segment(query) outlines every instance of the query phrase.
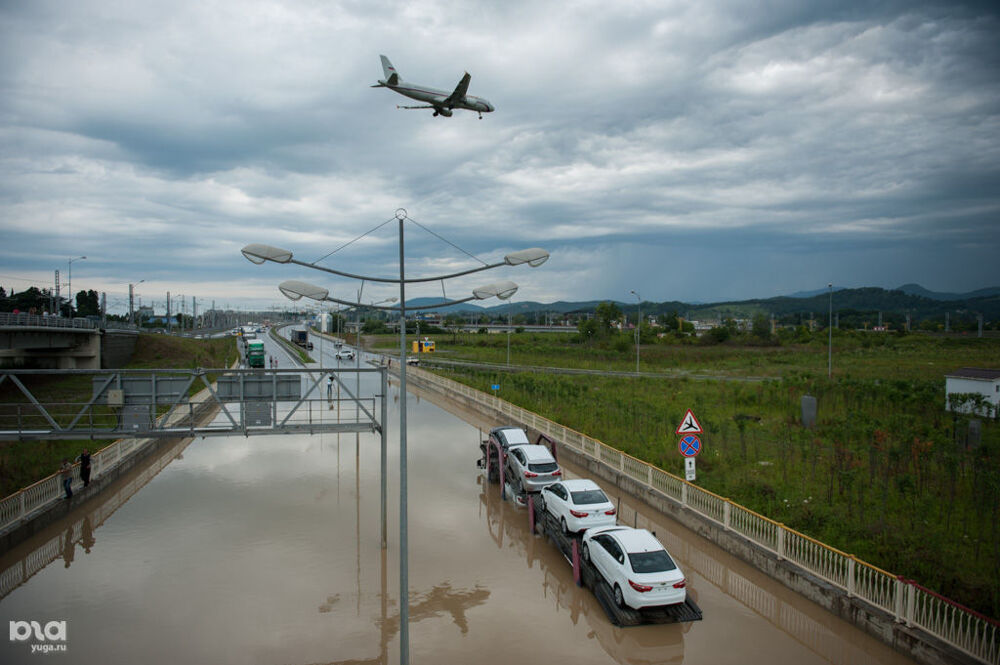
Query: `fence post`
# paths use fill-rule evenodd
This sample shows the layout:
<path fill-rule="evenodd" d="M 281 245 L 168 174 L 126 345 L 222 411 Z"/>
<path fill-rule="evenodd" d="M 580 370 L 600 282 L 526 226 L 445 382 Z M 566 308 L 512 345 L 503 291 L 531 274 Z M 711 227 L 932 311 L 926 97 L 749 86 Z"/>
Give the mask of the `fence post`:
<path fill-rule="evenodd" d="M 778 560 L 785 560 L 785 529 L 783 523 L 778 523 L 777 540 L 777 554 Z"/>
<path fill-rule="evenodd" d="M 731 500 L 728 498 L 725 499 L 723 514 L 723 520 L 724 530 L 730 530 L 731 510 Z"/>
<path fill-rule="evenodd" d="M 911 626 L 914 618 L 914 609 L 916 592 L 915 587 L 911 584 L 907 582 L 906 587 L 908 596 L 907 597 L 907 606 L 905 616 L 905 623 L 907 627 Z"/>
<path fill-rule="evenodd" d="M 19 519 L 23 519 L 25 515 L 25 494 L 23 490 L 19 492 Z"/>
<path fill-rule="evenodd" d="M 905 585 L 902 576 L 898 576 L 896 581 L 895 606 L 896 622 L 903 622 L 904 618 L 903 614 L 904 610 L 904 603 Z"/>
<path fill-rule="evenodd" d="M 686 482 L 681 486 L 681 503 L 682 507 L 687 507 L 688 486 Z"/>
<path fill-rule="evenodd" d="M 855 574 L 856 558 L 854 554 L 849 555 L 847 571 L 847 595 L 849 599 L 855 595 Z"/>
<path fill-rule="evenodd" d="M 646 479 L 647 488 L 651 489 L 653 488 L 652 477 L 652 466 L 647 464 L 646 466 L 647 470 L 647 481 Z"/>

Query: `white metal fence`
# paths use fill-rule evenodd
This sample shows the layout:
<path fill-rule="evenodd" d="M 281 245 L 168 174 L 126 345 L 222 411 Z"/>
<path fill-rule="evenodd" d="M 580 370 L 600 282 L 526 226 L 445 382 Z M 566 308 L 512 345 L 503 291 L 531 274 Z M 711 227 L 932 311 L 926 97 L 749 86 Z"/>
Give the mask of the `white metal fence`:
<path fill-rule="evenodd" d="M 65 495 L 62 483 L 61 474 L 57 472 L 7 497 L 0 501 L 0 531 L 26 519 L 36 511 L 62 500 Z M 96 479 L 115 468 L 137 451 L 143 448 L 154 439 L 143 439 L 128 438 L 118 440 L 92 454 L 91 463 L 91 480 Z M 73 465 L 72 486 L 78 490 L 82 482 L 79 475 L 79 463 Z M 206 388 L 193 397 L 191 403 L 198 404 L 203 402 L 211 395 Z M 174 417 L 181 418 L 189 414 L 175 412 Z"/>
<path fill-rule="evenodd" d="M 534 429 L 571 448 L 623 473 L 637 482 L 678 502 L 685 508 L 694 511 L 818 577 L 845 591 L 848 597 L 856 596 L 894 616 L 897 621 L 917 627 L 981 661 L 995 665 L 1000 664 L 1000 623 L 954 602 L 912 581 L 885 571 L 791 529 L 777 522 L 580 433 L 503 400 L 460 383 L 417 368 L 409 368 L 406 373 L 446 394 L 459 394 L 483 406 L 508 416 L 512 421 Z"/>

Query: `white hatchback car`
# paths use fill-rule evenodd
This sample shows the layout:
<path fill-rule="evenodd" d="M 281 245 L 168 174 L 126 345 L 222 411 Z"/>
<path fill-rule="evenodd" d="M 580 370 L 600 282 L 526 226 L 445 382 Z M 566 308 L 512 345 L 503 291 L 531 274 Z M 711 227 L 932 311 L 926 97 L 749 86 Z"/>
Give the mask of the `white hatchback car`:
<path fill-rule="evenodd" d="M 336 354 L 336 360 L 353 360 L 355 357 L 355 350 L 348 348 L 343 348 L 338 350 Z"/>
<path fill-rule="evenodd" d="M 506 458 L 508 470 L 520 483 L 525 492 L 537 492 L 560 479 L 562 474 L 560 467 L 546 446 L 526 444 L 510 447 Z"/>
<path fill-rule="evenodd" d="M 628 606 L 634 609 L 683 603 L 686 599 L 686 581 L 683 573 L 669 554 L 652 533 L 644 529 L 635 529 L 625 526 L 590 529 L 584 534 L 582 550 L 584 559 L 592 563 L 613 590 L 615 603 L 620 607 Z"/>
<path fill-rule="evenodd" d="M 550 485 L 544 488 L 541 496 L 544 503 L 544 509 L 558 521 L 564 533 L 576 533 L 587 529 L 612 526 L 616 526 L 617 512 L 615 506 L 597 484 L 589 479 L 567 479 Z"/>

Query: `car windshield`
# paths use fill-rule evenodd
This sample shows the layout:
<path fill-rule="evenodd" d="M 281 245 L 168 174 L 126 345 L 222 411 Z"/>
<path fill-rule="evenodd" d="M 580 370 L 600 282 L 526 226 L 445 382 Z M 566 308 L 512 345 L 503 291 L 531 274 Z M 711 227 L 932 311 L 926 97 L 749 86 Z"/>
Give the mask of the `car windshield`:
<path fill-rule="evenodd" d="M 552 472 L 558 469 L 558 464 L 554 462 L 548 462 L 544 463 L 529 463 L 528 467 L 530 471 L 540 473 L 547 473 Z"/>
<path fill-rule="evenodd" d="M 585 505 L 590 504 L 603 503 L 608 501 L 606 496 L 602 490 L 597 489 L 595 490 L 587 490 L 571 492 L 573 503 L 577 505 Z"/>
<path fill-rule="evenodd" d="M 677 567 L 668 553 L 664 550 L 650 552 L 634 553 L 628 553 L 633 571 L 637 573 L 650 573 L 663 572 L 673 570 Z"/>

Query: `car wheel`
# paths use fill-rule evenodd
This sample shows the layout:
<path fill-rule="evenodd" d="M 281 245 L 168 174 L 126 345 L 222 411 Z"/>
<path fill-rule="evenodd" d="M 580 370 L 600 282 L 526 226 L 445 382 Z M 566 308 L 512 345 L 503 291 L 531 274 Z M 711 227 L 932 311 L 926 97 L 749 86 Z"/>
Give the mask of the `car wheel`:
<path fill-rule="evenodd" d="M 582 548 L 582 555 L 584 560 L 589 563 L 591 562 L 590 554 L 588 545 L 585 543 Z"/>
<path fill-rule="evenodd" d="M 623 595 L 621 589 L 617 583 L 616 583 L 613 590 L 614 592 L 614 600 L 617 607 L 624 610 L 625 605 Z"/>
<path fill-rule="evenodd" d="M 561 528 L 564 535 L 570 535 L 570 530 L 569 532 L 568 526 L 566 522 L 565 517 L 560 517 Z"/>

